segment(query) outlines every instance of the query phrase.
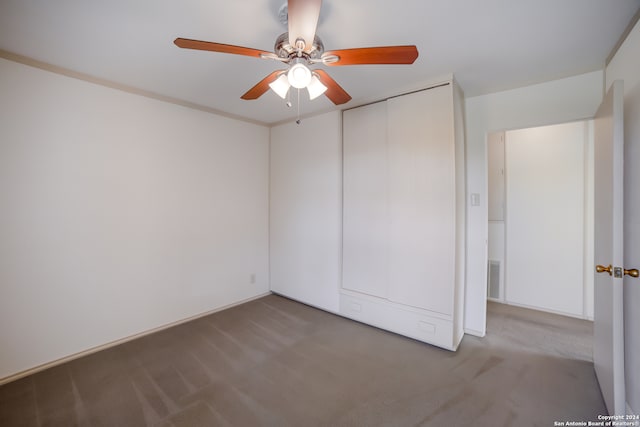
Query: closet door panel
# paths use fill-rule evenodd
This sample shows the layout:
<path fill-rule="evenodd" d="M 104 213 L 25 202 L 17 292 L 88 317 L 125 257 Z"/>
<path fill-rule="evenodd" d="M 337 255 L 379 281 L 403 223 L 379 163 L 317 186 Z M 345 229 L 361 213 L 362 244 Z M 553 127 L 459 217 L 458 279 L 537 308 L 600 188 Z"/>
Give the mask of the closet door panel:
<path fill-rule="evenodd" d="M 388 264 L 388 207 L 387 184 L 387 135 L 386 102 L 381 102 L 367 106 L 345 111 L 343 115 L 343 244 L 343 288 L 383 298 L 387 298 Z"/>
<path fill-rule="evenodd" d="M 453 314 L 453 298 L 455 278 L 455 228 L 456 212 L 455 161 L 453 125 L 453 106 L 451 86 L 447 85 L 391 99 L 387 101 L 389 172 L 389 299 L 396 302 L 448 315 Z"/>

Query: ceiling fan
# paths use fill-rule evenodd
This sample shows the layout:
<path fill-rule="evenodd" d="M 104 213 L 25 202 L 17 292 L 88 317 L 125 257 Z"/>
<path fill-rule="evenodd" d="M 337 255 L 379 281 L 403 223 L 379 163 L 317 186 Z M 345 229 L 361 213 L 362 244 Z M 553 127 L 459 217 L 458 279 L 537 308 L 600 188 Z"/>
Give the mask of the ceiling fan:
<path fill-rule="evenodd" d="M 239 46 L 182 38 L 175 39 L 174 43 L 181 48 L 227 53 L 276 60 L 288 65 L 287 69 L 272 72 L 240 97 L 246 100 L 255 100 L 271 89 L 284 99 L 291 86 L 297 89 L 307 88 L 311 100 L 324 93 L 336 106 L 351 101 L 351 96 L 333 79 L 322 69 L 309 69 L 310 65 L 322 64 L 329 66 L 363 65 L 368 64 L 412 64 L 419 55 L 415 45 L 359 48 L 325 51 L 322 41 L 315 33 L 322 3 L 322 0 L 288 0 L 287 4 L 288 12 L 288 31 L 277 38 L 275 45 L 274 52 L 270 52 Z"/>

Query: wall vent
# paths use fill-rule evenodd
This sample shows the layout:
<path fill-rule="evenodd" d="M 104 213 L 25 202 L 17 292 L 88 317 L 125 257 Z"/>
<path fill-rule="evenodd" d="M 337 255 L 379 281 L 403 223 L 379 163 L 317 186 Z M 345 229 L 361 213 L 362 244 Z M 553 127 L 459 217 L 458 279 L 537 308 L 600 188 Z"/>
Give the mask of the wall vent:
<path fill-rule="evenodd" d="M 500 294 L 500 261 L 489 260 L 488 271 L 488 294 L 489 298 L 496 299 L 500 299 L 501 295 Z"/>

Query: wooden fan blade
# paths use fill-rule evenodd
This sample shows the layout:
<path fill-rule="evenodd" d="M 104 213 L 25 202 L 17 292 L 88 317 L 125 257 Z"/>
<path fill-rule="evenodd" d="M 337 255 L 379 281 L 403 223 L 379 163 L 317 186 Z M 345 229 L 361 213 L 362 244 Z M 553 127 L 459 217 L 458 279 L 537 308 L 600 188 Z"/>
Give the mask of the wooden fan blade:
<path fill-rule="evenodd" d="M 373 64 L 412 64 L 418 56 L 418 49 L 413 45 L 408 46 L 391 46 L 347 49 L 326 52 L 322 55 L 322 59 L 333 55 L 340 58 L 336 62 L 328 61 L 324 65 L 333 66 Z"/>
<path fill-rule="evenodd" d="M 253 100 L 257 99 L 269 90 L 269 84 L 276 80 L 281 73 L 285 71 L 281 70 L 276 70 L 263 79 L 253 87 L 240 97 L 241 99 L 248 100 Z"/>
<path fill-rule="evenodd" d="M 317 69 L 313 71 L 317 74 L 319 79 L 327 88 L 325 95 L 336 105 L 344 104 L 352 99 L 350 95 L 332 78 L 323 70 Z"/>
<path fill-rule="evenodd" d="M 288 0 L 288 24 L 289 42 L 291 46 L 295 48 L 297 39 L 302 39 L 305 43 L 305 51 L 309 52 L 313 46 L 318 20 L 322 3 L 322 0 Z"/>
<path fill-rule="evenodd" d="M 182 48 L 217 52 L 233 54 L 256 57 L 261 57 L 261 54 L 265 54 L 269 55 L 273 53 L 255 49 L 239 46 L 196 40 L 181 38 L 175 38 L 174 44 Z"/>

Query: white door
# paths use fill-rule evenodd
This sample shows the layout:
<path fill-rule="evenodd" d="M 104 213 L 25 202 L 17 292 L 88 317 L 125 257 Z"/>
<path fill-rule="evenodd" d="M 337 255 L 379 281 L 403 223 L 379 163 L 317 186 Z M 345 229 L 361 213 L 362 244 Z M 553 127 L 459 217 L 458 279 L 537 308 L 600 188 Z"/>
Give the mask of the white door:
<path fill-rule="evenodd" d="M 606 95 L 596 114 L 595 127 L 595 262 L 598 271 L 595 275 L 594 316 L 594 365 L 599 383 L 609 414 L 625 414 L 624 351 L 623 306 L 623 181 L 623 81 L 615 81 Z"/>
<path fill-rule="evenodd" d="M 455 156 L 452 85 L 445 85 L 387 100 L 387 118 L 389 173 L 388 185 L 389 197 L 389 280 L 388 299 L 396 303 L 428 310 L 449 316 L 453 315 L 456 266 L 456 160 Z"/>
<path fill-rule="evenodd" d="M 385 101 L 343 111 L 343 241 L 342 288 L 386 299 L 388 283 L 388 200 L 387 181 L 388 177 L 387 162 L 387 106 Z"/>
<path fill-rule="evenodd" d="M 505 233 L 506 237 L 505 284 L 505 298 L 507 302 L 578 316 L 583 316 L 584 271 L 585 181 L 585 142 L 587 125 L 584 121 L 508 131 L 505 136 L 505 194 Z"/>

